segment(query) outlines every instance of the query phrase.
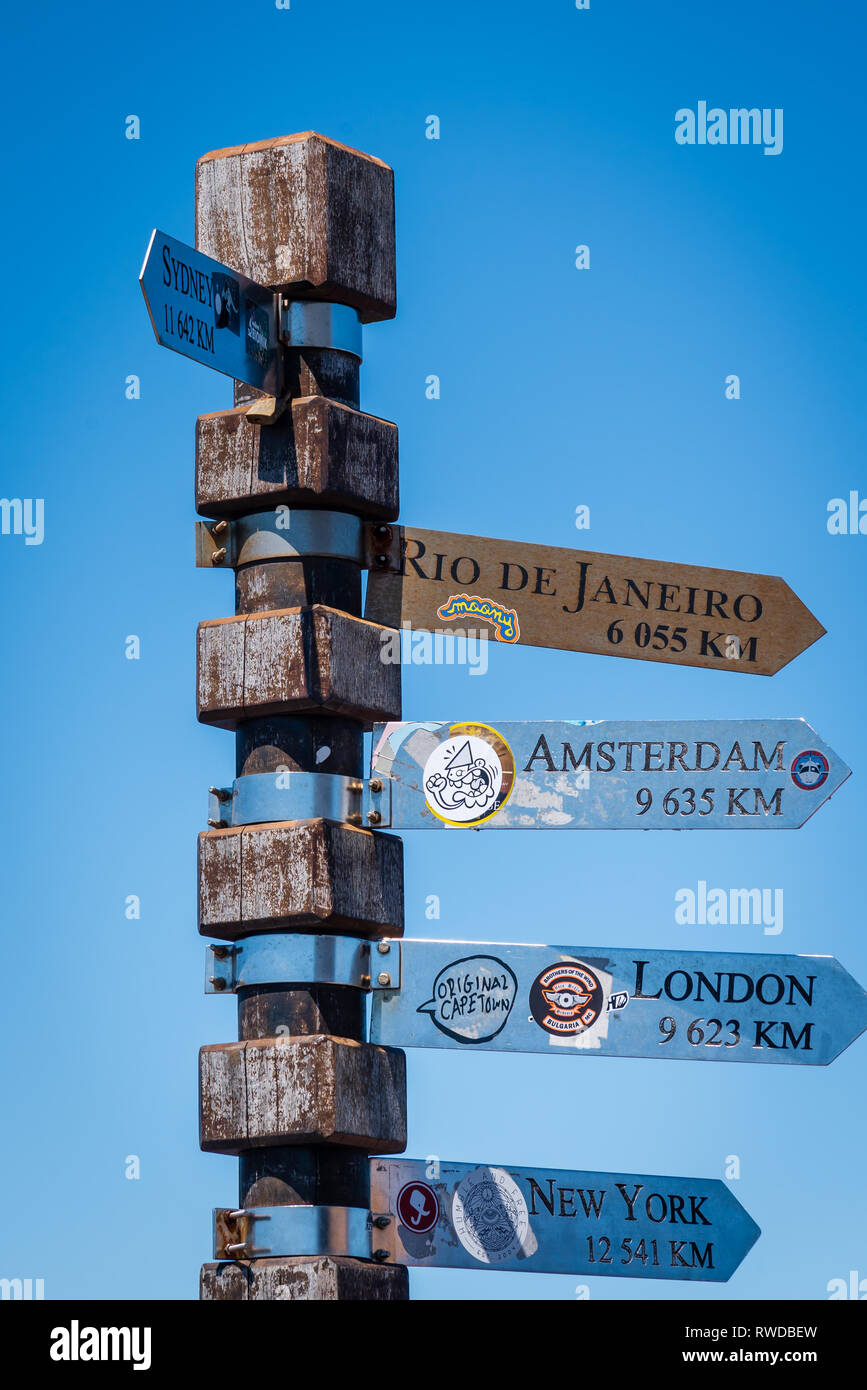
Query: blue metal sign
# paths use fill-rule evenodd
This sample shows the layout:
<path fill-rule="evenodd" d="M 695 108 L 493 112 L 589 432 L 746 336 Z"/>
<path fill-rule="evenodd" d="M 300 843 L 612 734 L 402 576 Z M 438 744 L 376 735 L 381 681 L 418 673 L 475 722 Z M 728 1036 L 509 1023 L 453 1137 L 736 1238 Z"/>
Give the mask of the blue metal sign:
<path fill-rule="evenodd" d="M 834 957 L 536 945 L 463 941 L 395 940 L 379 944 L 371 969 L 373 988 L 370 1040 L 393 1046 L 531 1052 L 562 1056 L 610 1056 L 707 1061 L 823 1065 L 833 1061 L 867 1026 L 867 994 Z"/>
<path fill-rule="evenodd" d="M 803 719 L 764 720 L 568 721 L 391 723 L 374 727 L 370 796 L 374 824 L 397 829 L 459 827 L 625 829 L 776 829 L 801 827 L 850 775 L 850 769 Z"/>
<path fill-rule="evenodd" d="M 721 1180 L 461 1164 L 407 1159 L 373 1158 L 370 1164 L 375 1259 L 405 1265 L 719 1282 L 727 1282 L 759 1236 L 761 1230 Z"/>
<path fill-rule="evenodd" d="M 280 351 L 278 343 L 277 298 L 275 293 L 156 229 L 152 234 L 139 279 L 158 343 L 274 396 L 279 393 Z"/>

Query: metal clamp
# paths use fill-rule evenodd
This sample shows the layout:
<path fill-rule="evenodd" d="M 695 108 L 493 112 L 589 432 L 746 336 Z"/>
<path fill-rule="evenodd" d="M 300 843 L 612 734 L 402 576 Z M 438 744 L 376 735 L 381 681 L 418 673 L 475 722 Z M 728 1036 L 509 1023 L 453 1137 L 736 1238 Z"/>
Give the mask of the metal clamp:
<path fill-rule="evenodd" d="M 231 568 L 273 559 L 291 560 L 308 557 L 338 558 L 352 561 L 360 566 L 365 563 L 366 553 L 363 521 L 358 516 L 343 512 L 296 509 L 280 506 L 274 509 L 249 514 L 232 520 L 200 521 L 196 523 L 196 567 Z"/>
<path fill-rule="evenodd" d="M 316 301 L 290 301 L 283 299 L 281 316 L 281 339 L 288 348 L 304 348 L 331 349 L 349 353 L 362 360 L 362 327 L 356 311 L 346 305 Z"/>
<path fill-rule="evenodd" d="M 249 986 L 273 984 L 314 984 L 345 985 L 367 990 L 371 988 L 371 959 L 372 945 L 369 941 L 343 936 L 276 933 L 249 937 L 236 944 L 210 944 L 206 949 L 206 994 L 236 992 Z M 383 943 L 378 943 L 381 954 Z"/>
<path fill-rule="evenodd" d="M 324 819 L 358 826 L 387 824 L 390 816 L 390 784 L 378 778 L 366 783 L 344 775 L 293 771 L 252 774 L 236 778 L 229 788 L 210 788 L 208 823 L 212 828 L 226 828 L 249 824 L 314 819 Z"/>
<path fill-rule="evenodd" d="M 371 1259 L 372 1251 L 370 1212 L 362 1208 L 331 1206 L 286 1206 L 239 1209 L 214 1209 L 213 1247 L 215 1260 L 245 1261 L 268 1256 L 330 1255 L 364 1259 Z"/>

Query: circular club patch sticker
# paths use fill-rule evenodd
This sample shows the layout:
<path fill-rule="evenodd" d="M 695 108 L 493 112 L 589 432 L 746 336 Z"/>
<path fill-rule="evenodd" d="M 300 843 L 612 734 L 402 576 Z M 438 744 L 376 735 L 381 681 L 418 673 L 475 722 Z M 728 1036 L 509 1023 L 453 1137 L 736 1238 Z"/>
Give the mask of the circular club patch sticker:
<path fill-rule="evenodd" d="M 452 1222 L 461 1244 L 478 1261 L 489 1265 L 501 1263 L 514 1257 L 524 1244 L 529 1226 L 529 1216 L 525 1200 L 517 1185 L 508 1173 L 501 1169 L 482 1167 L 472 1171 L 464 1177 L 455 1191 L 452 1202 Z"/>
<path fill-rule="evenodd" d="M 402 1225 L 412 1231 L 423 1234 L 431 1231 L 436 1224 L 439 1214 L 439 1203 L 435 1192 L 428 1184 L 416 1180 L 405 1184 L 399 1192 L 396 1204 L 397 1216 Z"/>
<path fill-rule="evenodd" d="M 797 755 L 791 764 L 791 776 L 793 781 L 798 788 L 804 790 L 815 790 L 823 785 L 829 774 L 829 764 L 827 759 L 821 752 L 814 750 L 808 750 Z"/>
<path fill-rule="evenodd" d="M 605 1001 L 603 985 L 593 970 L 579 962 L 562 961 L 547 968 L 539 974 L 531 987 L 529 1003 L 532 1015 L 539 1026 L 549 1033 L 559 1036 L 574 1036 L 592 1027 L 603 1012 Z"/>
<path fill-rule="evenodd" d="M 439 819 L 452 826 L 476 826 L 496 815 L 509 796 L 514 780 L 514 759 L 508 744 L 496 730 L 477 724 L 459 724 L 451 727 L 449 738 L 435 747 L 425 763 L 422 778 L 427 806 Z"/>

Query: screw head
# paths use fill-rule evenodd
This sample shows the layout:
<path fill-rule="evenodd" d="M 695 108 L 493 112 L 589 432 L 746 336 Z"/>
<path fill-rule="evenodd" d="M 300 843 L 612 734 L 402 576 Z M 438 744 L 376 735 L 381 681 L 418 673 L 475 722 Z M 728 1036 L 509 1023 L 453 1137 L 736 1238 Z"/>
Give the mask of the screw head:
<path fill-rule="evenodd" d="M 226 558 L 226 547 L 221 547 L 213 552 L 211 559 L 212 559 L 212 564 L 219 564 Z"/>
<path fill-rule="evenodd" d="M 378 976 L 378 982 L 380 986 L 387 986 L 391 984 L 391 975 L 386 972 L 381 972 Z"/>
<path fill-rule="evenodd" d="M 367 819 L 370 824 L 379 824 L 382 819 L 381 812 L 374 810 L 367 811 Z"/>
<path fill-rule="evenodd" d="M 380 568 L 384 568 L 388 566 L 389 562 L 389 558 L 387 554 L 379 553 L 375 555 L 374 560 L 375 565 Z"/>
<path fill-rule="evenodd" d="M 372 1258 L 377 1261 L 380 1262 L 387 1260 L 389 1256 L 389 1251 L 384 1249 L 378 1249 L 373 1252 Z"/>
<path fill-rule="evenodd" d="M 391 527 L 385 524 L 379 524 L 374 527 L 373 533 L 377 540 L 390 541 L 393 533 Z"/>
<path fill-rule="evenodd" d="M 369 781 L 369 789 L 371 793 L 378 794 L 382 792 L 383 788 L 383 784 L 382 780 L 378 778 L 375 778 Z"/>
<path fill-rule="evenodd" d="M 225 978 L 217 976 L 215 977 L 210 977 L 210 983 L 217 992 L 221 992 L 225 990 L 227 986 L 227 982 Z"/>
<path fill-rule="evenodd" d="M 379 954 L 388 954 L 390 951 L 390 943 L 386 941 L 380 941 L 377 947 Z"/>

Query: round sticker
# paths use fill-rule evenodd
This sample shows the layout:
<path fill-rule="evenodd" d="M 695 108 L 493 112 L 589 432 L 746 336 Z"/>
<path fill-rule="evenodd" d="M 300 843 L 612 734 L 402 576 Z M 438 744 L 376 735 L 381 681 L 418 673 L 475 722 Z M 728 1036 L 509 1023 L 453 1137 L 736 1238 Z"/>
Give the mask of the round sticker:
<path fill-rule="evenodd" d="M 463 1247 L 476 1259 L 485 1264 L 498 1264 L 514 1257 L 523 1246 L 529 1226 L 529 1217 L 525 1200 L 518 1186 L 507 1172 L 501 1169 L 482 1167 L 470 1172 L 464 1177 L 454 1193 L 452 1204 L 452 1222 Z"/>
<path fill-rule="evenodd" d="M 417 1233 L 427 1233 L 435 1227 L 439 1214 L 439 1203 L 435 1192 L 428 1184 L 416 1180 L 405 1184 L 399 1192 L 396 1204 L 397 1216 L 403 1226 Z"/>
<path fill-rule="evenodd" d="M 791 766 L 791 776 L 793 781 L 798 788 L 804 790 L 815 790 L 823 785 L 829 774 L 829 762 L 821 752 L 814 750 L 808 750 L 797 755 Z"/>
<path fill-rule="evenodd" d="M 508 744 L 497 731 L 483 724 L 456 724 L 449 729 L 450 737 L 436 746 L 425 763 L 422 778 L 427 806 L 439 819 L 452 826 L 476 826 L 496 815 L 508 799 L 514 780 L 514 759 Z"/>
<path fill-rule="evenodd" d="M 532 1015 L 539 1026 L 549 1033 L 559 1036 L 571 1036 L 582 1033 L 594 1025 L 602 1013 L 605 1005 L 604 987 L 594 971 L 582 963 L 561 960 L 539 974 L 531 987 L 529 1003 Z"/>

